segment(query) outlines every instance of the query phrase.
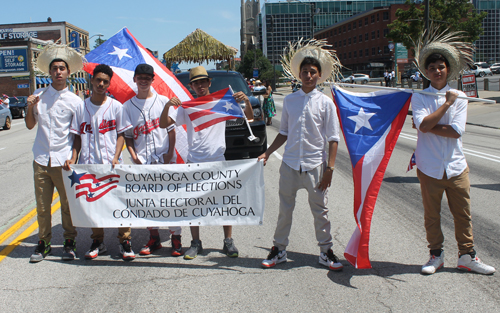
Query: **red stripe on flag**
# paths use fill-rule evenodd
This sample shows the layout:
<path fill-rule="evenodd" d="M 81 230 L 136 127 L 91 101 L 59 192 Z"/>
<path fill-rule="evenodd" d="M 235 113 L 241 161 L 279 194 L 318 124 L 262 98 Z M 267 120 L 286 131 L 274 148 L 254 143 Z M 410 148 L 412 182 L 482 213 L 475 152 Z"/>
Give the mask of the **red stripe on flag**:
<path fill-rule="evenodd" d="M 231 116 L 226 116 L 228 117 L 222 117 L 211 120 L 207 122 L 194 127 L 195 132 L 197 132 L 201 130 L 206 128 L 223 121 L 228 120 L 235 119 L 235 118 Z"/>
<path fill-rule="evenodd" d="M 199 118 L 209 115 L 214 114 L 214 112 L 208 110 L 202 109 L 199 110 L 192 113 L 188 114 L 191 121 L 194 121 Z"/>

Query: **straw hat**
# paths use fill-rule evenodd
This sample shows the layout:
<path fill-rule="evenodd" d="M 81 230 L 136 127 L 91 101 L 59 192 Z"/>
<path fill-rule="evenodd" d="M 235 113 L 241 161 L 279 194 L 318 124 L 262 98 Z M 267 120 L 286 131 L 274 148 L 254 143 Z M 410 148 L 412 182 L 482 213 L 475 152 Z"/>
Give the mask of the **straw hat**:
<path fill-rule="evenodd" d="M 425 32 L 416 44 L 415 55 L 415 64 L 419 69 L 420 73 L 427 78 L 426 73 L 425 62 L 430 55 L 435 53 L 440 54 L 448 60 L 450 67 L 449 72 L 447 77 L 447 81 L 455 80 L 459 78 L 462 71 L 468 69 L 468 65 L 473 63 L 474 46 L 471 43 L 459 41 L 463 39 L 462 32 L 449 32 L 449 28 L 440 34 L 437 33 L 438 29 L 431 26 L 431 30 L 427 36 Z"/>
<path fill-rule="evenodd" d="M 46 74 L 50 76 L 50 71 L 49 67 L 51 62 L 55 59 L 62 59 L 68 64 L 70 73 L 75 73 L 83 69 L 83 64 L 87 62 L 84 57 L 74 49 L 66 45 L 54 44 L 48 44 L 42 51 L 38 56 L 35 61 L 35 65 L 37 69 Z"/>
<path fill-rule="evenodd" d="M 190 83 L 197 80 L 204 79 L 210 79 L 206 70 L 203 66 L 199 66 L 190 69 L 190 76 L 189 74 L 190 79 Z"/>
<path fill-rule="evenodd" d="M 336 55 L 334 50 L 326 50 L 331 47 L 325 40 L 317 40 L 313 39 L 304 41 L 302 38 L 298 42 L 294 43 L 289 42 L 289 47 L 285 49 L 285 53 L 282 57 L 281 61 L 284 71 L 285 76 L 291 79 L 296 79 L 300 81 L 300 65 L 305 57 L 311 57 L 319 61 L 321 68 L 321 76 L 318 80 L 317 84 L 320 84 L 326 81 L 332 81 L 337 80 L 340 76 L 340 70 L 342 66 Z"/>

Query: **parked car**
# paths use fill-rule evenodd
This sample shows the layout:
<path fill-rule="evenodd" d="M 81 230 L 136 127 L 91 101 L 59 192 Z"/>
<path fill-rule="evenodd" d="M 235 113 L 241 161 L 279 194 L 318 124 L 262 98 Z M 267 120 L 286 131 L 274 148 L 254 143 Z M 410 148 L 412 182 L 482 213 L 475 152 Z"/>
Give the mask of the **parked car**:
<path fill-rule="evenodd" d="M 356 83 L 367 84 L 370 80 L 370 79 L 369 75 L 365 74 L 353 74 L 350 76 L 342 79 L 342 82 L 351 83 Z"/>
<path fill-rule="evenodd" d="M 474 73 L 476 77 L 481 76 L 479 77 L 484 77 L 488 75 L 493 75 L 492 71 L 490 69 L 488 64 L 486 63 L 475 63 L 474 65 L 470 66 L 471 69 L 467 71 L 464 72 L 467 73 Z"/>
<path fill-rule="evenodd" d="M 10 97 L 9 99 L 10 103 L 9 104 L 11 113 L 13 117 L 17 117 L 24 118 L 26 114 L 27 110 L 27 97 L 25 96 L 19 96 L 17 97 Z"/>
<path fill-rule="evenodd" d="M 10 111 L 10 109 L 6 108 L 4 105 L 0 104 L 0 127 L 4 128 L 2 129 L 5 130 L 9 130 L 11 127 L 12 115 Z"/>
<path fill-rule="evenodd" d="M 253 133 L 258 139 L 251 142 L 248 138 L 250 133 L 244 119 L 242 118 L 226 121 L 226 131 L 225 135 L 226 139 L 226 159 L 232 159 L 249 156 L 251 158 L 256 158 L 267 150 L 267 142 L 266 125 L 263 117 L 263 113 L 260 101 L 253 95 L 248 85 L 243 77 L 239 72 L 231 71 L 208 71 L 208 75 L 212 78 L 211 85 L 209 89 L 211 93 L 226 88 L 230 85 L 235 93 L 242 90 L 248 97 L 252 106 L 254 114 L 254 119 L 249 123 Z M 182 72 L 175 75 L 178 79 L 190 92 L 196 98 L 195 92 L 189 87 L 189 72 Z"/>
<path fill-rule="evenodd" d="M 490 66 L 490 71 L 491 69 L 492 73 L 496 74 L 500 74 L 500 63 L 495 63 Z"/>

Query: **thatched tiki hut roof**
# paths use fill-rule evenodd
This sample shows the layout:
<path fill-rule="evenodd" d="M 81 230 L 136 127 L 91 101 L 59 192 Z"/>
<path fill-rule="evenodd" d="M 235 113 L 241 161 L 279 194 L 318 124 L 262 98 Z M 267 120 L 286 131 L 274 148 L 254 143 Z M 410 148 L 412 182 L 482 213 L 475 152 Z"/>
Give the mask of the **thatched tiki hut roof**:
<path fill-rule="evenodd" d="M 222 61 L 226 60 L 231 64 L 231 68 L 234 68 L 234 58 L 238 50 L 237 49 L 224 44 L 200 29 L 197 29 L 178 44 L 163 55 L 164 59 L 168 66 L 174 62 L 183 62 L 181 61 L 199 63 L 213 61 Z"/>

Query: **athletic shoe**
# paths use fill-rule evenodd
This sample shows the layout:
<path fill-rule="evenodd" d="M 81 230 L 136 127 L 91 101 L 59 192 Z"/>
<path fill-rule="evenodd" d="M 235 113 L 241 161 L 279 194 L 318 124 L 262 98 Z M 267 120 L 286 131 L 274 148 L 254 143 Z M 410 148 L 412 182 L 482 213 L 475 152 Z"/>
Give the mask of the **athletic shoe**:
<path fill-rule="evenodd" d="M 121 255 L 124 260 L 131 260 L 135 259 L 135 254 L 132 249 L 131 246 L 131 242 L 128 240 L 124 240 L 119 246 Z"/>
<path fill-rule="evenodd" d="M 319 258 L 319 263 L 325 266 L 329 267 L 330 270 L 339 271 L 343 270 L 343 266 L 333 252 L 331 248 L 326 252 L 328 253 L 321 252 Z"/>
<path fill-rule="evenodd" d="M 171 238 L 171 246 L 172 244 L 171 255 L 174 256 L 180 256 L 183 254 L 181 240 L 181 235 L 172 235 Z"/>
<path fill-rule="evenodd" d="M 444 266 L 444 251 L 441 251 L 441 255 L 440 256 L 436 256 L 431 254 L 429 259 L 427 263 L 422 266 L 421 273 L 424 274 L 432 274 L 436 272 L 436 271 Z"/>
<path fill-rule="evenodd" d="M 457 268 L 463 271 L 474 272 L 487 275 L 492 274 L 496 271 L 494 267 L 484 264 L 477 256 L 473 256 L 469 254 L 465 254 L 461 256 L 460 256 L 458 260 Z"/>
<path fill-rule="evenodd" d="M 31 255 L 30 260 L 31 263 L 34 263 L 42 261 L 47 255 L 51 253 L 51 245 L 50 243 L 46 244 L 45 240 L 40 240 L 38 243 L 37 247 L 35 248 L 35 252 Z"/>
<path fill-rule="evenodd" d="M 269 268 L 273 267 L 277 264 L 282 263 L 287 261 L 287 255 L 286 250 L 284 250 L 280 251 L 277 246 L 273 246 L 267 258 L 268 259 L 263 260 L 261 264 L 262 264 L 263 267 Z"/>
<path fill-rule="evenodd" d="M 64 243 L 64 251 L 62 257 L 63 260 L 74 260 L 76 257 L 76 244 L 75 240 L 71 239 L 66 239 Z"/>
<path fill-rule="evenodd" d="M 231 238 L 225 238 L 223 242 L 223 253 L 230 257 L 238 257 L 238 250 L 235 246 L 234 244 L 234 240 Z"/>
<path fill-rule="evenodd" d="M 107 250 L 106 246 L 98 240 L 95 239 L 91 245 L 90 249 L 85 253 L 85 258 L 88 259 L 92 259 L 96 258 L 99 254 L 104 254 Z"/>
<path fill-rule="evenodd" d="M 161 248 L 162 248 L 161 242 L 159 236 L 150 236 L 150 238 L 147 244 L 143 247 L 139 253 L 141 255 L 149 255 L 153 252 Z"/>
<path fill-rule="evenodd" d="M 184 255 L 184 259 L 193 259 L 197 257 L 197 255 L 203 253 L 203 251 L 202 242 L 199 240 L 193 240 L 192 239 L 190 248 L 186 251 Z"/>

